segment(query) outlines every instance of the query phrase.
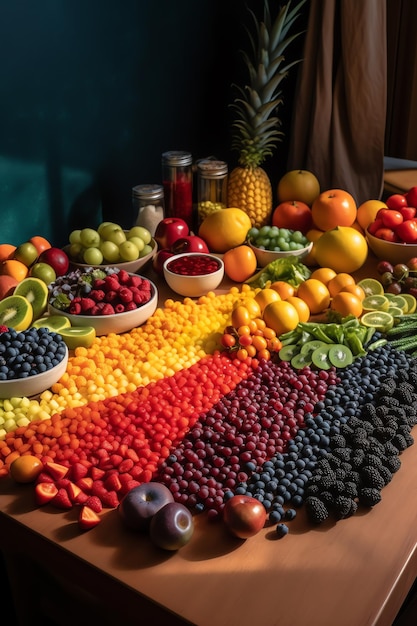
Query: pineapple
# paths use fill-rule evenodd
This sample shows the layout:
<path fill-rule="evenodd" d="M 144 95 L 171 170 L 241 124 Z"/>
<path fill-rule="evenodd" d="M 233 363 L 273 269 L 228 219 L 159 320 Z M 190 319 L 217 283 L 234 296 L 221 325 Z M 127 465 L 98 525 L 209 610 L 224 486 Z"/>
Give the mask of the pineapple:
<path fill-rule="evenodd" d="M 249 84 L 243 88 L 235 86 L 239 94 L 231 105 L 237 115 L 232 127 L 232 149 L 239 153 L 238 165 L 229 175 L 227 206 L 240 208 L 249 214 L 252 225 L 259 228 L 270 222 L 273 205 L 272 187 L 269 177 L 261 165 L 267 156 L 271 156 L 276 145 L 282 139 L 283 133 L 278 128 L 281 123 L 276 114 L 276 109 L 282 102 L 280 83 L 291 67 L 300 61 L 295 61 L 283 67 L 285 48 L 302 33 L 287 35 L 299 15 L 298 11 L 306 0 L 301 0 L 295 8 L 290 10 L 291 0 L 280 9 L 275 22 L 271 24 L 268 0 L 264 2 L 264 21 L 259 23 L 251 10 L 250 12 L 255 22 L 257 36 L 255 40 L 249 34 L 254 58 L 253 62 L 246 53 L 242 52 L 249 75 Z"/>

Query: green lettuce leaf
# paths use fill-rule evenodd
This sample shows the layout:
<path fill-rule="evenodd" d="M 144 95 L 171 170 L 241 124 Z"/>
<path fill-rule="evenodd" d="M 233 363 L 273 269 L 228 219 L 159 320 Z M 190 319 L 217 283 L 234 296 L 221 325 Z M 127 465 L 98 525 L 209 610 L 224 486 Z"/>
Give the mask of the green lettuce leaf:
<path fill-rule="evenodd" d="M 296 287 L 310 277 L 311 272 L 295 255 L 278 259 L 270 263 L 251 277 L 247 282 L 252 288 L 263 288 L 268 284 L 280 280 L 285 281 Z"/>

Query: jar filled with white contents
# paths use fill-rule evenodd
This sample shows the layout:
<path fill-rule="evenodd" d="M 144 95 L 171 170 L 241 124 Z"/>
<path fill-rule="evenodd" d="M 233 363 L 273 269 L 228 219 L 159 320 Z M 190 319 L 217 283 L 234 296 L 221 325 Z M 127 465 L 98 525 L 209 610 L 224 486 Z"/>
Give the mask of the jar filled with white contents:
<path fill-rule="evenodd" d="M 152 184 L 141 184 L 132 188 L 132 202 L 137 216 L 135 225 L 144 227 L 154 236 L 158 224 L 164 217 L 164 190 L 162 185 Z"/>
<path fill-rule="evenodd" d="M 197 164 L 198 182 L 198 225 L 210 214 L 218 210 L 226 208 L 228 166 L 226 162 L 208 158 L 200 160 Z"/>

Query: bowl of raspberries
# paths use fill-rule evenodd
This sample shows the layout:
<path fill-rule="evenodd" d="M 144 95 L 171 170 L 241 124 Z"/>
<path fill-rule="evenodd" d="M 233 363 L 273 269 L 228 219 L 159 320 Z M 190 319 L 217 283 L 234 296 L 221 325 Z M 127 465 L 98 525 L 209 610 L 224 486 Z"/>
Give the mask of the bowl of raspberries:
<path fill-rule="evenodd" d="M 59 278 L 49 285 L 49 314 L 54 315 L 65 315 L 70 321 L 72 326 L 94 327 L 97 336 L 113 333 L 118 334 L 127 332 L 143 324 L 156 311 L 158 300 L 158 293 L 155 284 L 147 278 L 115 267 L 99 269 L 90 267 L 85 269 L 78 268 Z"/>

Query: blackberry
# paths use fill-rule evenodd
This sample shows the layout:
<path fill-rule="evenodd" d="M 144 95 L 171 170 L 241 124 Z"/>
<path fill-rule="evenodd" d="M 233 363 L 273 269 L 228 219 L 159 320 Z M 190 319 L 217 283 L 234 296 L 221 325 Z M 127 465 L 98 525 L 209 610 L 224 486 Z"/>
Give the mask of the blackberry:
<path fill-rule="evenodd" d="M 330 488 L 331 493 L 335 495 L 335 496 L 343 494 L 345 491 L 345 486 L 344 481 L 334 481 Z"/>
<path fill-rule="evenodd" d="M 384 445 L 384 452 L 386 456 L 397 456 L 399 453 L 399 449 L 391 442 L 393 441 L 387 441 Z"/>
<path fill-rule="evenodd" d="M 375 454 L 370 453 L 366 455 L 366 465 L 374 467 L 379 468 L 382 466 L 382 462 L 381 457 Z"/>
<path fill-rule="evenodd" d="M 387 377 L 381 382 L 380 387 L 380 391 L 382 394 L 391 395 L 393 394 L 397 386 L 396 378 L 392 377 Z"/>
<path fill-rule="evenodd" d="M 395 430 L 390 428 L 384 427 L 379 427 L 375 429 L 374 434 L 375 438 L 383 443 L 392 439 L 394 436 L 396 432 Z"/>
<path fill-rule="evenodd" d="M 335 496 L 329 491 L 324 491 L 320 494 L 320 498 L 327 508 L 329 509 L 333 506 L 335 498 Z"/>
<path fill-rule="evenodd" d="M 341 460 L 339 461 L 347 462 L 351 460 L 352 452 L 350 448 L 344 447 L 342 448 L 337 448 L 333 450 L 333 455 L 339 459 Z"/>
<path fill-rule="evenodd" d="M 382 465 L 378 470 L 382 479 L 384 480 L 384 485 L 387 485 L 392 479 L 393 474 L 390 470 L 386 465 Z"/>
<path fill-rule="evenodd" d="M 370 466 L 369 465 L 362 468 L 360 475 L 361 482 L 364 486 L 374 488 L 380 490 L 384 487 L 384 481 L 376 467 Z"/>
<path fill-rule="evenodd" d="M 340 433 L 332 436 L 330 440 L 330 444 L 332 449 L 338 448 L 342 448 L 346 447 L 346 441 L 345 437 L 341 434 Z"/>
<path fill-rule="evenodd" d="M 345 495 L 348 497 L 352 499 L 357 498 L 358 494 L 357 482 L 348 481 L 344 483 L 345 489 Z"/>
<path fill-rule="evenodd" d="M 388 456 L 385 464 L 388 469 L 393 473 L 397 472 L 400 468 L 401 466 L 401 462 L 398 456 L 392 456 Z"/>
<path fill-rule="evenodd" d="M 335 516 L 339 519 L 343 519 L 351 514 L 352 506 L 352 499 L 342 495 L 336 497 L 334 504 L 334 510 Z"/>
<path fill-rule="evenodd" d="M 322 500 L 317 497 L 310 496 L 305 500 L 306 511 L 309 518 L 312 523 L 319 524 L 326 520 L 329 516 L 329 512 Z"/>
<path fill-rule="evenodd" d="M 392 438 L 392 442 L 394 446 L 398 448 L 400 452 L 405 450 L 408 446 L 407 442 L 404 436 L 398 433 Z"/>
<path fill-rule="evenodd" d="M 371 487 L 363 487 L 359 492 L 359 502 L 365 506 L 369 507 L 373 507 L 381 501 L 381 494 L 379 490 L 375 488 Z"/>

